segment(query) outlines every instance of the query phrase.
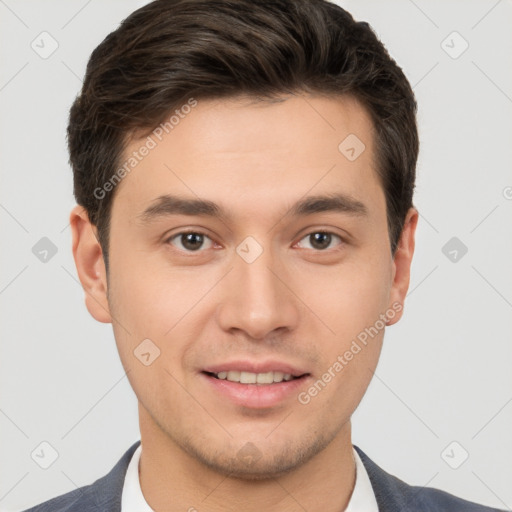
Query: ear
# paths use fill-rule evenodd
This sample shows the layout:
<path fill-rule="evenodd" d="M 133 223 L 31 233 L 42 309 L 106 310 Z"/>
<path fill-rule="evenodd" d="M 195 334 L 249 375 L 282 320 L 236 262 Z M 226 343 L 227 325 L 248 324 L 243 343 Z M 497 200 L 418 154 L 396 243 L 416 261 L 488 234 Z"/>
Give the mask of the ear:
<path fill-rule="evenodd" d="M 396 250 L 393 262 L 393 278 L 391 290 L 389 307 L 396 311 L 396 315 L 387 321 L 387 325 L 392 325 L 400 319 L 403 313 L 403 306 L 409 286 L 410 278 L 410 269 L 414 252 L 415 244 L 415 234 L 419 215 L 417 210 L 412 207 L 407 213 L 397 249 Z M 396 308 L 397 302 L 401 305 L 400 309 Z M 395 307 L 391 306 L 395 303 Z"/>
<path fill-rule="evenodd" d="M 107 285 L 106 270 L 101 247 L 98 240 L 96 227 L 92 225 L 85 209 L 78 205 L 72 209 L 70 216 L 70 224 L 72 232 L 72 247 L 75 263 L 80 281 L 85 292 L 85 303 L 90 314 L 99 322 L 108 323 L 112 322 L 107 297 Z"/>

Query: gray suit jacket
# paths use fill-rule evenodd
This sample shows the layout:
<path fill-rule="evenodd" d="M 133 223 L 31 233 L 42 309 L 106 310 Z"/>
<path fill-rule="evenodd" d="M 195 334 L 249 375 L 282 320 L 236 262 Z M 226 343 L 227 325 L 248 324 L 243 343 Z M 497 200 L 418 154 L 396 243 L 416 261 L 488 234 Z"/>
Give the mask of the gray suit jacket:
<path fill-rule="evenodd" d="M 399 479 L 387 473 L 370 460 L 366 454 L 359 448 L 355 446 L 368 473 L 376 498 L 380 512 L 498 512 L 498 509 L 490 508 L 466 501 L 440 490 L 432 488 L 410 486 Z M 57 497 L 31 508 L 24 512 L 120 512 L 122 491 L 126 472 L 133 453 L 141 442 L 137 440 L 125 453 L 109 473 L 93 483 Z"/>

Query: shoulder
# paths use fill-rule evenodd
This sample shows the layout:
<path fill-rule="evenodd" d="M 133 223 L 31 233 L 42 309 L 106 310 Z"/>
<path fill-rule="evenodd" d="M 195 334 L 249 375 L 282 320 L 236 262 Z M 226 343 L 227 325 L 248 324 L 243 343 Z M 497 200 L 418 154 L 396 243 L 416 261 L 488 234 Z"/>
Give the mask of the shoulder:
<path fill-rule="evenodd" d="M 412 486 L 385 471 L 376 464 L 358 447 L 354 446 L 362 461 L 368 474 L 380 511 L 404 512 L 412 510 L 416 512 L 500 512 L 499 509 L 492 508 L 468 501 L 441 490 L 428 487 Z"/>
<path fill-rule="evenodd" d="M 125 476 L 128 465 L 136 448 L 140 445 L 140 441 L 136 441 L 124 454 L 108 474 L 98 479 L 94 483 L 79 488 L 51 499 L 26 510 L 23 512 L 82 512 L 103 510 L 101 512 L 120 512 L 121 508 L 121 499 Z"/>
<path fill-rule="evenodd" d="M 499 509 L 489 507 L 465 500 L 441 490 L 435 488 L 411 486 L 410 490 L 414 497 L 413 503 L 418 506 L 422 506 L 421 510 L 429 511 L 452 511 L 457 512 L 461 511 L 468 512 L 500 512 Z"/>
<path fill-rule="evenodd" d="M 91 495 L 91 487 L 95 485 L 95 483 L 87 486 L 81 487 L 72 491 L 51 499 L 24 511 L 25 512 L 68 512 L 82 510 L 87 510 L 87 507 L 95 508 L 94 502 L 89 499 Z"/>

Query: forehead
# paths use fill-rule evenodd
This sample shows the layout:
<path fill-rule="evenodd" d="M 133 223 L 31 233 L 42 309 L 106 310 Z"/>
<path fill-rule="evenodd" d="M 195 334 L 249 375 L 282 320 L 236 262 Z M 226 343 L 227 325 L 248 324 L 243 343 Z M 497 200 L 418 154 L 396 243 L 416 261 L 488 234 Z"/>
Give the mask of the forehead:
<path fill-rule="evenodd" d="M 168 125 L 163 125 L 147 137 L 133 140 L 125 150 L 124 159 L 137 159 L 136 163 L 119 184 L 113 209 L 125 215 L 139 214 L 158 198 L 166 194 L 208 199 L 224 206 L 224 210 L 248 215 L 261 214 L 284 202 L 290 204 L 303 196 L 340 192 L 364 203 L 368 202 L 376 207 L 384 207 L 383 194 L 374 166 L 373 126 L 369 115 L 357 101 L 349 97 L 331 98 L 304 96 L 294 96 L 271 102 L 259 102 L 246 98 L 197 101 L 196 106 L 170 114 Z M 144 146 L 151 148 L 141 152 Z"/>

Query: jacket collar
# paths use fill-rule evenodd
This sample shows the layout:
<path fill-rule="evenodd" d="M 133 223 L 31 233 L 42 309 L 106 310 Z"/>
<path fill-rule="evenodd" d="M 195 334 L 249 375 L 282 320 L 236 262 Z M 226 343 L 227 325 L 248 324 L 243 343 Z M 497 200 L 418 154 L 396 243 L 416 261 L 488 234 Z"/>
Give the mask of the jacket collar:
<path fill-rule="evenodd" d="M 376 464 L 358 447 L 354 445 L 354 447 L 358 453 L 367 471 L 376 499 L 379 508 L 379 512 L 405 512 L 411 508 L 407 508 L 410 503 L 411 486 L 394 476 L 386 472 Z"/>
<path fill-rule="evenodd" d="M 125 477 L 129 463 L 135 451 L 141 443 L 140 439 L 130 447 L 112 469 L 109 473 L 97 480 L 91 485 L 85 488 L 81 499 L 92 502 L 100 510 L 107 512 L 121 512 L 121 505 L 122 493 Z"/>

